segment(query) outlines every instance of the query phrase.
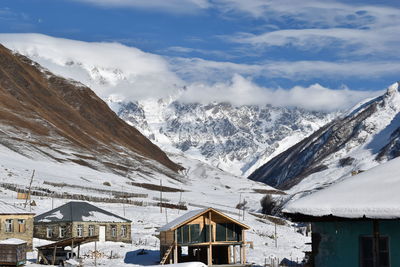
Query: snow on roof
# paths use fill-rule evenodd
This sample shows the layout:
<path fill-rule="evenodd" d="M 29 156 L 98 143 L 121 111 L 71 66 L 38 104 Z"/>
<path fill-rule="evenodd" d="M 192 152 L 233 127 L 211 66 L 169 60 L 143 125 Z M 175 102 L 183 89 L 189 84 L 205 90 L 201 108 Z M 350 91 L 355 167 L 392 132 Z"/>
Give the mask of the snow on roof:
<path fill-rule="evenodd" d="M 32 212 L 28 212 L 21 208 L 17 207 L 14 206 L 2 201 L 0 201 L 0 214 L 33 214 Z"/>
<path fill-rule="evenodd" d="M 86 202 L 68 202 L 68 203 L 49 211 L 39 215 L 34 218 L 34 222 L 70 222 L 74 221 L 81 222 L 131 222 L 131 221 L 122 217 L 97 207 L 93 205 Z"/>
<path fill-rule="evenodd" d="M 185 263 L 169 264 L 168 263 L 168 267 L 206 267 L 208 266 L 201 262 L 187 262 Z M 164 265 L 150 265 L 152 266 L 147 266 L 149 267 L 166 266 Z"/>
<path fill-rule="evenodd" d="M 360 174 L 350 177 L 327 188 L 288 204 L 282 212 L 296 214 L 318 217 L 331 215 L 336 217 L 349 218 L 372 218 L 389 219 L 400 218 L 400 158 L 397 158 L 380 165 Z"/>
<path fill-rule="evenodd" d="M 194 217 L 195 217 L 200 214 L 207 210 L 208 210 L 208 208 L 204 208 L 204 209 L 190 211 L 170 222 L 160 228 L 159 229 L 160 233 L 162 231 L 167 231 L 174 228 L 179 225 Z"/>
<path fill-rule="evenodd" d="M 15 245 L 18 245 L 28 243 L 25 241 L 20 239 L 14 238 L 10 238 L 8 239 L 2 240 L 1 239 L 0 244 Z"/>

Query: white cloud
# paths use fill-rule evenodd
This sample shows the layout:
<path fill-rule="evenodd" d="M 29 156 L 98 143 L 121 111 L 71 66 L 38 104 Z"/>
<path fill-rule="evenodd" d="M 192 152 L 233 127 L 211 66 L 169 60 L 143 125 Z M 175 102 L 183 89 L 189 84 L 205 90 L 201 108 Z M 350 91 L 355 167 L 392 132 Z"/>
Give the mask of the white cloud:
<path fill-rule="evenodd" d="M 282 27 L 262 33 L 238 33 L 232 36 L 224 36 L 228 41 L 244 44 L 248 44 L 258 48 L 262 48 L 274 46 L 279 47 L 288 46 L 310 51 L 327 47 L 332 49 L 337 56 L 344 57 L 362 55 L 388 57 L 399 57 L 398 52 L 400 24 L 400 9 L 392 6 L 386 6 L 362 5 L 349 2 L 345 4 L 335 1 L 304 0 L 300 1 L 282 0 L 250 0 L 246 1 L 236 0 L 218 0 L 219 8 L 227 13 L 240 12 L 264 20 L 268 23 L 273 23 Z"/>
<path fill-rule="evenodd" d="M 146 53 L 138 49 L 115 43 L 94 43 L 55 38 L 38 34 L 0 34 L 0 42 L 6 46 L 30 57 L 57 74 L 80 81 L 90 87 L 103 98 L 113 95 L 130 100 L 176 95 L 184 85 L 187 89 L 181 96 L 181 101 L 198 102 L 206 102 L 219 101 L 230 102 L 237 105 L 246 104 L 269 104 L 281 106 L 296 106 L 308 109 L 319 110 L 331 110 L 349 108 L 355 103 L 377 92 L 354 91 L 347 89 L 332 90 L 319 85 L 314 85 L 307 87 L 296 87 L 289 89 L 274 89 L 262 87 L 252 81 L 251 77 L 269 77 L 287 78 L 292 80 L 332 76 L 336 78 L 340 76 L 347 77 L 366 77 L 370 78 L 374 75 L 385 75 L 389 73 L 396 73 L 400 67 L 400 63 L 382 63 L 359 62 L 336 63 L 315 61 L 283 62 L 271 62 L 258 65 L 240 64 L 229 62 L 222 62 L 183 58 L 165 58 L 154 54 Z"/>
<path fill-rule="evenodd" d="M 62 76 L 80 81 L 96 90 L 96 93 L 103 97 L 107 96 L 114 92 L 118 92 L 122 96 L 130 98 L 141 98 L 151 95 L 155 95 L 166 96 L 175 91 L 177 86 L 182 85 L 183 81 L 169 69 L 169 64 L 163 57 L 153 54 L 144 52 L 136 48 L 126 46 L 116 43 L 109 43 L 87 42 L 56 38 L 39 34 L 0 34 L 0 43 L 11 49 L 30 57 L 55 73 Z"/>
<path fill-rule="evenodd" d="M 271 61 L 261 64 L 240 64 L 229 62 L 223 62 L 206 60 L 198 58 L 170 58 L 171 66 L 173 71 L 186 80 L 193 81 L 221 81 L 228 80 L 236 73 L 244 76 L 272 78 L 285 78 L 293 81 L 300 80 L 306 80 L 318 78 L 334 78 L 337 80 L 349 78 L 365 79 L 378 78 L 384 76 L 395 75 L 399 73 L 400 66 L 400 62 L 396 61 L 340 61 L 336 62 L 320 61 Z"/>
<path fill-rule="evenodd" d="M 163 12 L 180 13 L 192 13 L 200 10 L 209 8 L 210 4 L 208 0 L 72 0 L 75 1 L 83 2 L 99 6 L 110 7 L 125 7 L 142 9 L 155 10 Z"/>
<path fill-rule="evenodd" d="M 235 105 L 241 105 L 248 104 L 261 105 L 270 104 L 274 106 L 295 107 L 300 107 L 305 109 L 331 111 L 339 109 L 346 109 L 354 105 L 363 99 L 381 94 L 383 92 L 359 91 L 354 91 L 347 89 L 341 89 L 333 90 L 317 84 L 306 87 L 296 86 L 290 89 L 272 89 L 258 86 L 251 81 L 241 76 L 236 74 L 231 81 L 223 83 L 223 82 L 207 85 L 203 83 L 194 83 L 188 86 L 187 89 L 181 97 L 181 100 L 185 102 L 196 102 L 209 103 L 210 101 L 225 102 L 229 102 Z"/>

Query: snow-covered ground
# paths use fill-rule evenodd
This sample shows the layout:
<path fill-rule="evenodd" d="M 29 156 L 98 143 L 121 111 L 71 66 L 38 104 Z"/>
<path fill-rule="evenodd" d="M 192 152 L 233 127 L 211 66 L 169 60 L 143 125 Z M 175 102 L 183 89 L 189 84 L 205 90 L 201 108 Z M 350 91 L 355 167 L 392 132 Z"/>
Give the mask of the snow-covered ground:
<path fill-rule="evenodd" d="M 251 227 L 247 234 L 247 240 L 253 243 L 252 248 L 248 247 L 247 258 L 248 262 L 263 265 L 266 258 L 273 257 L 293 259 L 303 259 L 304 251 L 309 249 L 305 243 L 310 242 L 309 238 L 297 232 L 298 228 L 293 227 L 289 223 L 285 225 L 277 225 L 277 248 L 274 240 L 275 225 L 268 220 L 254 216 L 260 208 L 260 200 L 264 194 L 255 192 L 254 189 L 267 190 L 274 189 L 263 184 L 237 177 L 205 164 L 200 161 L 188 159 L 182 155 L 169 155 L 174 161 L 181 164 L 186 168 L 185 181 L 181 182 L 174 180 L 162 175 L 156 178 L 153 174 L 146 177 L 138 176 L 129 178 L 110 173 L 101 172 L 82 166 L 71 163 L 60 163 L 38 158 L 34 159 L 28 159 L 0 145 L 0 200 L 22 207 L 25 200 L 17 200 L 17 193 L 4 187 L 9 184 L 13 184 L 21 188 L 27 188 L 33 169 L 35 173 L 32 185 L 37 191 L 49 190 L 51 192 L 75 194 L 105 198 L 104 202 L 91 202 L 93 204 L 127 218 L 133 221 L 132 228 L 132 244 L 115 243 L 109 242 L 98 244 L 98 250 L 105 254 L 103 258 L 98 259 L 98 265 L 110 266 L 131 265 L 152 265 L 157 264 L 159 257 L 159 240 L 157 236 L 157 229 L 177 217 L 183 215 L 186 211 L 174 209 L 163 209 L 161 214 L 159 207 L 155 206 L 159 200 L 161 192 L 127 184 L 132 182 L 159 185 L 161 180 L 163 185 L 184 191 L 182 192 L 163 192 L 162 198 L 165 202 L 173 204 L 181 203 L 187 206 L 188 210 L 210 207 L 217 208 Z M 67 199 L 53 198 L 51 193 L 46 196 L 31 196 L 38 206 L 31 207 L 33 212 L 39 214 L 70 201 Z M 108 199 L 115 199 L 112 191 L 141 194 L 137 197 L 132 198 L 137 204 L 106 203 Z M 94 250 L 94 243 L 82 245 L 81 255 L 87 255 Z M 240 217 L 236 206 L 240 201 L 247 201 L 245 214 Z M 83 261 L 86 266 L 94 265 L 94 259 L 84 257 Z M 49 241 L 34 239 L 34 245 L 42 245 Z M 33 251 L 29 256 L 32 262 L 37 257 Z M 47 182 L 63 184 L 65 185 L 51 185 Z M 146 255 L 137 255 L 143 249 Z M 110 186 L 102 184 L 109 181 Z M 109 259 L 112 252 L 113 258 Z"/>

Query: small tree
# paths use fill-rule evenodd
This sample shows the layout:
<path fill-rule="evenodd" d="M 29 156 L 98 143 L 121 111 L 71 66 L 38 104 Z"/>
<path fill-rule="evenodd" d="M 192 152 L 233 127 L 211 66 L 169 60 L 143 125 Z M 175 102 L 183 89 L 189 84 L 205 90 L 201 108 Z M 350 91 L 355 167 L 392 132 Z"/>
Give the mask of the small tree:
<path fill-rule="evenodd" d="M 270 194 L 266 194 L 260 201 L 260 202 L 262 209 L 262 213 L 268 215 L 272 215 L 273 210 L 276 206 L 276 204 L 271 195 Z"/>

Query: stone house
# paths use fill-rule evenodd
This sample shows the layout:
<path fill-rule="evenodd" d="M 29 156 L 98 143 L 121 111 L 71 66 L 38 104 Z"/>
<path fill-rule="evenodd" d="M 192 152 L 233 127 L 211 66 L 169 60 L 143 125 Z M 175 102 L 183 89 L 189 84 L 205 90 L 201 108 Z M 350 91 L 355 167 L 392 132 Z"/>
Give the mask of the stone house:
<path fill-rule="evenodd" d="M 73 201 L 39 215 L 34 218 L 34 237 L 44 239 L 57 241 L 73 237 L 79 237 L 98 236 L 100 242 L 109 241 L 131 243 L 131 221 L 110 212 L 97 207 L 86 202 L 79 202 Z"/>
<path fill-rule="evenodd" d="M 20 208 L 13 206 L 2 201 L 0 201 L 0 240 L 15 238 L 23 240 L 27 242 L 28 250 L 32 250 L 33 232 L 33 221 L 34 213 L 28 212 Z"/>

